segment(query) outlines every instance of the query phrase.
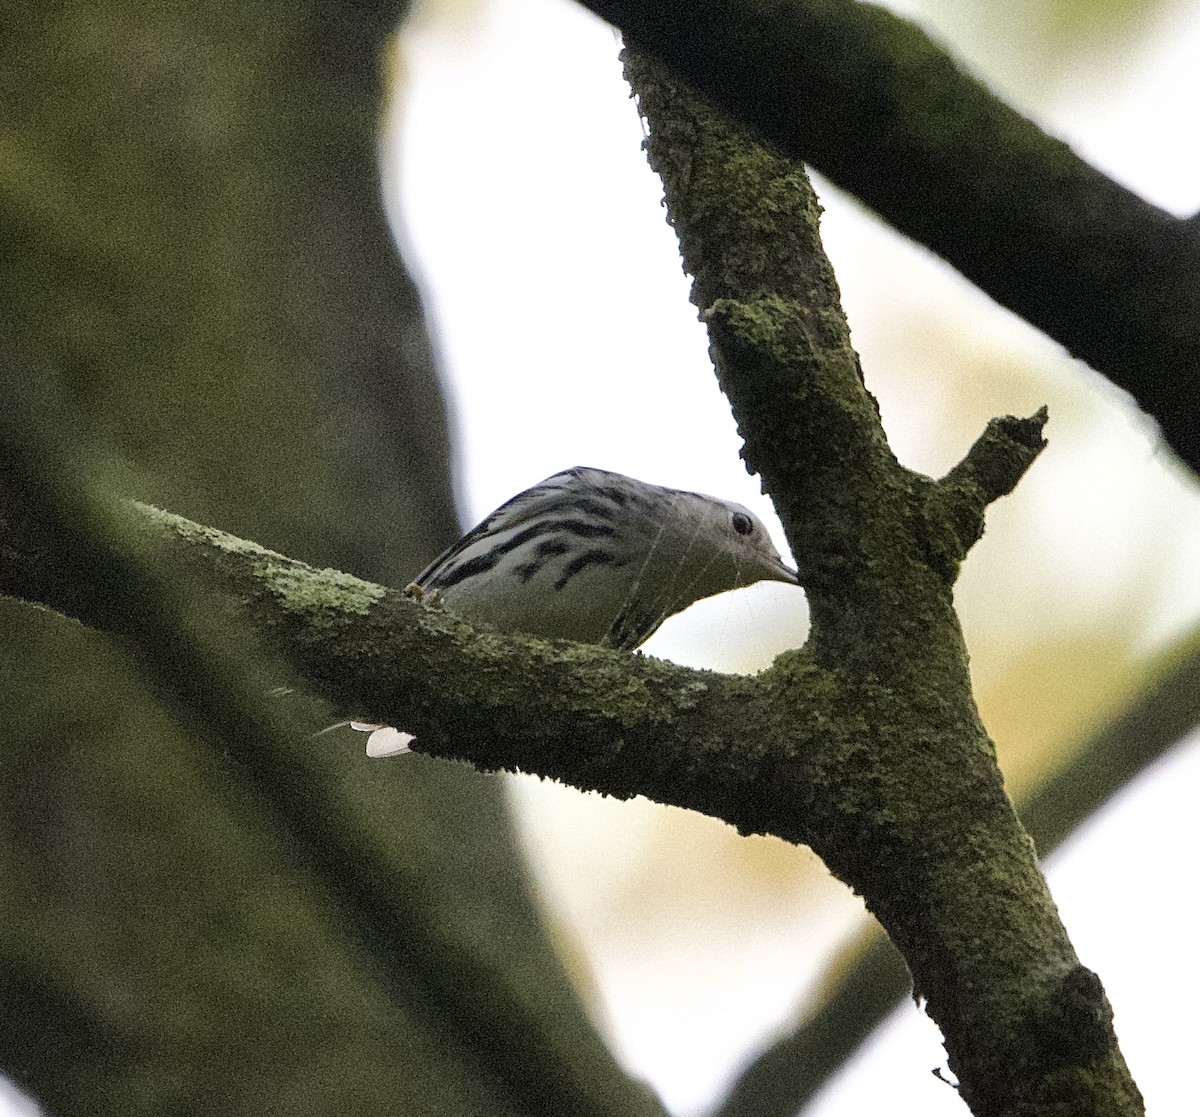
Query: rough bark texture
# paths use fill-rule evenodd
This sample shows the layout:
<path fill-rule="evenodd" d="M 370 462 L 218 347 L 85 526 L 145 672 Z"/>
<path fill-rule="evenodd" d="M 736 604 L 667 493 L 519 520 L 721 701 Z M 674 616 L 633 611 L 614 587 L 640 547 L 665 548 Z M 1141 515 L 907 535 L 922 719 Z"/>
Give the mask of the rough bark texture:
<path fill-rule="evenodd" d="M 1142 1102 L 1121 1057 L 1100 980 L 1078 962 L 1037 865 L 1032 846 L 1005 794 L 991 743 L 978 718 L 951 592 L 959 562 L 980 533 L 985 501 L 1008 492 L 1040 448 L 1044 418 L 997 421 L 960 464 L 938 483 L 901 468 L 887 446 L 873 401 L 865 389 L 817 231 L 817 204 L 802 170 L 745 139 L 718 113 L 646 60 L 627 54 L 626 71 L 647 123 L 649 161 L 663 180 L 670 221 L 679 236 L 695 302 L 709 327 L 715 364 L 746 442 L 744 457 L 775 499 L 809 599 L 813 627 L 804 656 L 776 663 L 780 700 L 797 697 L 796 721 L 811 718 L 810 691 L 821 690 L 824 732 L 811 750 L 790 752 L 773 776 L 771 832 L 812 846 L 836 874 L 859 891 L 905 957 L 917 992 L 942 1030 L 962 1095 L 976 1114 L 1138 1114 Z"/>

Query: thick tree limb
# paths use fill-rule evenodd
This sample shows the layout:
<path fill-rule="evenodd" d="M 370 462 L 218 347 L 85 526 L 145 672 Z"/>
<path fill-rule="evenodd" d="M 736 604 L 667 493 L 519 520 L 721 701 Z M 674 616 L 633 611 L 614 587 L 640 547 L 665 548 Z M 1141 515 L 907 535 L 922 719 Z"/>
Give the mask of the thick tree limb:
<path fill-rule="evenodd" d="M 447 613 L 335 571 L 319 571 L 175 516 L 138 506 L 144 529 L 178 559 L 214 578 L 239 613 L 256 624 L 340 707 L 409 726 L 418 732 L 418 749 L 473 761 L 483 767 L 518 767 L 617 795 L 642 794 L 716 814 L 745 830 L 772 832 L 828 852 L 842 844 L 848 827 L 873 826 L 858 807 L 843 803 L 811 817 L 803 809 L 831 789 L 822 756 L 832 744 L 862 737 L 861 711 L 847 708 L 843 674 L 815 667 L 805 653 L 791 653 L 763 677 L 742 679 L 686 670 L 639 657 L 579 646 L 477 633 Z M 18 517 L 5 516 L 5 572 L 18 571 L 19 585 L 6 578 L 2 588 L 52 603 L 65 601 L 64 584 L 78 598 L 80 578 L 60 578 L 54 562 L 12 563 L 12 556 L 30 549 L 29 531 L 17 530 Z M 93 621 L 123 629 L 128 616 L 110 612 L 102 593 L 87 610 Z M 1013 443 L 1016 458 L 1027 455 L 1027 443 Z"/>
<path fill-rule="evenodd" d="M 876 6 L 844 0 L 580 0 L 619 28 L 629 46 L 657 59 L 781 153 L 806 161 L 912 238 L 930 247 L 996 300 L 1020 315 L 1129 392 L 1160 425 L 1169 444 L 1194 470 L 1200 470 L 1200 426 L 1193 420 L 1200 406 L 1200 227 L 1165 213 L 1113 182 L 998 99 L 915 26 Z"/>
<path fill-rule="evenodd" d="M 1007 491 L 1020 472 L 998 467 L 992 447 L 1019 448 L 1029 461 L 1041 447 L 1041 420 L 999 422 L 977 443 L 969 459 L 937 484 L 902 468 L 888 449 L 874 402 L 865 389 L 817 232 L 817 205 L 802 170 L 742 138 L 719 113 L 667 78 L 665 70 L 627 51 L 626 72 L 649 128 L 648 157 L 661 178 L 700 314 L 708 322 L 715 365 L 746 441 L 744 455 L 775 499 L 809 599 L 813 626 L 802 667 L 828 680 L 825 734 L 811 754 L 791 755 L 774 782 L 783 787 L 775 833 L 811 845 L 836 874 L 859 891 L 902 952 L 930 1014 L 941 1028 L 964 1099 L 978 1115 L 1059 1111 L 1140 1114 L 1141 1100 L 1118 1049 L 1099 979 L 1079 964 L 1037 866 L 1030 843 L 1003 791 L 992 745 L 978 719 L 951 592 L 958 562 L 978 533 L 970 497 Z M 775 664 L 787 695 L 787 658 Z"/>
<path fill-rule="evenodd" d="M 476 630 L 440 608 L 430 608 L 405 594 L 333 570 L 318 570 L 221 532 L 143 505 L 134 505 L 141 534 L 158 545 L 162 562 L 180 562 L 221 591 L 229 609 L 266 635 L 317 691 L 344 713 L 402 725 L 417 734 L 416 750 L 468 760 L 485 770 L 526 770 L 623 798 L 638 794 L 719 816 L 748 832 L 771 828 L 756 805 L 758 784 L 770 779 L 768 742 L 788 741 L 790 750 L 806 751 L 824 728 L 815 714 L 821 703 L 817 686 L 810 696 L 815 716 L 805 725 L 788 721 L 761 681 L 686 669 L 643 656 Z M 129 617 L 109 610 L 113 600 L 50 562 L 17 564 L 13 557 L 37 550 L 10 513 L 0 517 L 0 591 L 66 610 L 107 631 L 125 632 Z"/>

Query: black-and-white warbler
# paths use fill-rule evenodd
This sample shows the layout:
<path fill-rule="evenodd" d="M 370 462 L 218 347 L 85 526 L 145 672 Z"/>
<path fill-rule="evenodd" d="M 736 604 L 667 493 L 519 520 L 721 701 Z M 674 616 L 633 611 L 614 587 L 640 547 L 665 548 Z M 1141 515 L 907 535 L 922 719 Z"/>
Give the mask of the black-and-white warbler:
<path fill-rule="evenodd" d="M 565 639 L 630 650 L 647 640 L 666 619 L 700 599 L 765 580 L 797 584 L 797 574 L 782 561 L 761 521 L 742 505 L 701 494 L 662 487 L 598 468 L 576 467 L 551 476 L 507 501 L 426 567 L 412 583 L 426 595 L 437 593 L 448 609 L 467 620 L 482 622 L 504 631 Z M 383 727 L 356 722 L 353 727 L 373 731 L 367 751 L 376 756 L 404 750 L 411 737 Z"/>

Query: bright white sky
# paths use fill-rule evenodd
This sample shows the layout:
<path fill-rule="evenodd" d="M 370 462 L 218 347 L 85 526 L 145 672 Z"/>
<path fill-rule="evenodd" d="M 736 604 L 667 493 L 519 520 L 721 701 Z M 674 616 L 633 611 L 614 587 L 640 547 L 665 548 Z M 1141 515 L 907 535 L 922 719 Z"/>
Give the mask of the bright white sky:
<path fill-rule="evenodd" d="M 400 155 L 389 189 L 403 206 L 402 242 L 418 265 L 448 375 L 458 437 L 460 506 L 472 522 L 518 490 L 568 465 L 589 464 L 741 501 L 778 525 L 741 463 L 729 409 L 717 390 L 654 179 L 639 149 L 641 127 L 620 75 L 614 33 L 567 0 L 478 0 L 452 10 L 432 4 L 407 36 L 405 101 L 393 133 Z M 1128 608 L 1135 640 L 1148 649 L 1200 619 L 1200 510 L 1192 482 L 1165 468 L 1143 424 L 1055 346 L 969 288 L 947 269 L 818 183 L 827 212 L 824 231 L 868 377 L 901 460 L 933 474 L 950 467 L 992 415 L 1051 405 L 1050 448 L 1013 496 L 995 508 L 958 589 L 977 681 L 996 677 L 1044 617 L 1101 621 Z M 676 811 L 676 837 L 662 844 L 662 812 L 524 780 L 514 791 L 541 886 L 587 958 L 613 1044 L 630 1070 L 648 1079 L 677 1114 L 696 1114 L 813 983 L 861 909 L 842 887 L 804 874 L 806 853 L 790 853 L 802 879 L 790 892 L 746 874 L 705 879 L 755 844 Z M 1115 1007 L 1124 1051 L 1154 1113 L 1192 1110 L 1195 1012 L 1193 859 L 1200 749 L 1193 743 L 1111 806 L 1052 860 L 1050 881 L 1082 959 L 1101 974 Z M 1009 53 L 996 56 L 996 27 L 956 26 L 951 4 L 941 26 L 978 70 L 1108 172 L 1176 213 L 1200 209 L 1200 146 L 1193 141 L 1200 94 L 1200 1 L 1186 0 L 1160 22 L 1158 45 L 1144 55 L 1118 50 L 1050 83 L 1037 71 L 1029 5 L 1015 4 Z M 649 653 L 721 670 L 752 670 L 803 637 L 803 596 L 785 586 L 763 586 L 702 605 L 663 627 Z M 945 1063 L 936 1029 L 910 1005 L 826 1095 L 819 1113 L 965 1114 L 957 1095 L 928 1072 Z M 647 913 L 641 866 L 658 857 L 663 909 Z M 909 0 L 895 6 L 929 16 L 929 6 Z"/>

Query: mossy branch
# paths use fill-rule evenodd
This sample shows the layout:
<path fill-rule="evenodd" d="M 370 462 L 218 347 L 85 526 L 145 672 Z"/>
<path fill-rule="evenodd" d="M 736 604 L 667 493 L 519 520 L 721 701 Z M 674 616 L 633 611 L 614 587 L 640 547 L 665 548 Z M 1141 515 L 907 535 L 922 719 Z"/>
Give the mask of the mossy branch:
<path fill-rule="evenodd" d="M 80 438 L 70 440 L 71 461 L 61 432 L 78 430 L 58 413 L 52 423 L 18 387 L 0 424 L 6 471 L 0 482 L 0 593 L 50 606 L 110 633 L 189 734 L 200 758 L 229 773 L 237 812 L 251 806 L 255 823 L 301 872 L 307 902 L 344 937 L 389 1006 L 455 1063 L 473 1067 L 488 1084 L 487 1113 L 606 1115 L 615 1112 L 662 1117 L 662 1108 L 647 1090 L 623 1075 L 580 1013 L 543 940 L 521 934 L 521 920 L 454 892 L 456 859 L 473 860 L 473 875 L 503 869 L 504 862 L 461 842 L 457 830 L 437 817 L 448 808 L 443 777 L 419 765 L 405 784 L 378 798 L 362 776 L 347 787 L 331 741 L 295 724 L 292 701 L 272 699 L 266 688 L 280 679 L 273 652 L 288 651 L 301 662 L 343 633 L 345 654 L 373 639 L 372 628 L 353 629 L 394 592 L 333 570 L 317 570 L 210 528 L 129 501 L 115 505 L 91 491 L 96 463 Z M 60 989 L 70 995 L 70 977 L 54 969 L 18 976 L 15 992 L 34 1001 L 31 1013 L 13 1018 L 50 1028 Z M 36 1074 L 51 1075 L 59 1059 L 93 1058 L 92 1043 L 104 1049 L 107 1070 L 114 1050 L 87 1032 L 88 1047 L 35 1061 Z M 396 831 L 426 848 L 396 848 L 381 838 L 381 813 L 393 809 L 408 814 Z M 38 742 L 51 769 L 75 748 L 104 748 L 84 731 L 80 743 Z M 189 805 L 204 815 L 207 797 Z M 8 613 L 32 613 L 9 602 Z"/>
<path fill-rule="evenodd" d="M 627 50 L 625 70 L 648 126 L 647 155 L 663 182 L 668 213 L 694 284 L 692 298 L 708 326 L 717 373 L 745 439 L 744 456 L 776 503 L 809 599 L 813 627 L 805 651 L 777 661 L 773 672 L 785 678 L 794 665 L 824 681 L 826 732 L 807 750 L 776 769 L 773 791 L 792 818 L 777 818 L 773 833 L 810 844 L 838 876 L 859 891 L 905 957 L 918 992 L 945 1036 L 949 1062 L 975 1114 L 1054 1113 L 1068 1096 L 1072 1113 L 1137 1114 L 1142 1103 L 1115 1042 L 1108 1005 L 1098 979 L 1078 962 L 1003 785 L 992 745 L 979 721 L 951 591 L 960 561 L 981 532 L 985 504 L 1008 491 L 1040 451 L 1046 415 L 994 421 L 961 463 L 939 482 L 907 470 L 894 459 L 866 387 L 819 237 L 816 201 L 802 168 L 772 154 L 737 131 L 721 113 L 673 81 L 662 66 Z"/>
<path fill-rule="evenodd" d="M 616 795 L 640 794 L 718 815 L 738 827 L 810 843 L 829 857 L 859 827 L 876 825 L 862 812 L 868 801 L 841 780 L 829 782 L 829 751 L 863 741 L 868 724 L 844 673 L 817 667 L 806 652 L 787 653 L 771 670 L 752 680 L 692 671 L 638 656 L 475 631 L 445 611 L 337 571 L 319 570 L 193 522 L 141 505 L 131 505 L 134 519 L 162 550 L 163 564 L 180 561 L 213 582 L 228 607 L 255 625 L 341 710 L 405 725 L 418 733 L 418 750 L 473 762 L 483 768 L 520 768 Z M 35 541 L 36 532 L 10 505 L 2 518 L 3 590 L 54 605 L 79 604 L 81 586 L 96 593 L 79 612 L 119 632 L 125 621 L 85 579 L 70 578 L 70 562 Z M 880 790 L 901 795 L 883 810 L 896 816 L 905 810 L 903 786 Z M 804 810 L 832 792 L 834 798 L 810 814 Z M 30 552 L 41 554 L 39 564 L 13 560 Z"/>
<path fill-rule="evenodd" d="M 787 711 L 776 700 L 777 672 L 751 679 L 683 668 L 640 655 L 475 629 L 435 604 L 332 570 L 319 570 L 216 530 L 142 504 L 130 503 L 131 526 L 157 548 L 162 565 L 179 564 L 211 585 L 214 601 L 252 627 L 342 714 L 400 725 L 417 734 L 416 751 L 469 761 L 482 770 L 525 770 L 626 799 L 636 794 L 709 813 L 747 831 L 771 832 L 772 820 L 762 801 L 761 787 L 772 782 L 771 768 L 811 750 L 828 725 L 822 712 L 830 679 L 796 661 L 787 668 Z M 129 620 L 36 542 L 11 505 L 0 510 L 0 592 L 47 604 L 111 632 L 122 634 Z M 810 717 L 797 719 L 796 705 L 809 706 Z M 20 560 L 24 555 L 39 555 L 37 564 Z"/>

